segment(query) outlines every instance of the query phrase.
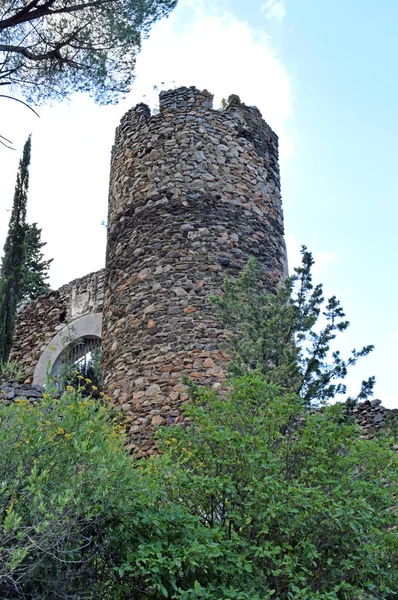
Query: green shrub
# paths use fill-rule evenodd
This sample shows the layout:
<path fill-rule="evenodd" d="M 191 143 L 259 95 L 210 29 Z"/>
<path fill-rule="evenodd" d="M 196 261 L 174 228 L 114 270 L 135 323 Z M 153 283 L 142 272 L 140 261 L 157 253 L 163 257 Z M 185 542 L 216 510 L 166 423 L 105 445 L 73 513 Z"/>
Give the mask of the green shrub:
<path fill-rule="evenodd" d="M 214 533 L 220 555 L 215 561 L 212 573 L 206 573 L 198 580 L 203 593 L 174 596 L 180 598 L 240 598 L 262 600 L 267 598 L 340 600 L 394 598 L 398 592 L 398 553 L 396 496 L 398 476 L 397 454 L 389 449 L 389 441 L 361 439 L 361 429 L 345 421 L 342 405 L 326 406 L 321 410 L 309 412 L 304 399 L 282 393 L 280 389 L 253 375 L 235 380 L 227 400 L 204 388 L 194 391 L 192 404 L 185 411 L 193 421 L 187 428 L 163 429 L 161 436 L 166 455 L 158 460 L 161 466 L 168 460 L 170 476 L 167 486 L 170 502 L 179 503 L 201 519 L 203 525 Z"/>
<path fill-rule="evenodd" d="M 360 598 L 392 599 L 397 591 L 397 562 L 396 507 L 397 457 L 382 440 L 364 440 L 355 426 L 345 422 L 339 405 L 309 415 L 303 401 L 253 376 L 236 380 L 227 400 L 208 390 L 197 390 L 187 412 L 194 421 L 186 428 L 165 428 L 162 434 L 165 454 L 136 464 L 125 453 L 120 421 L 106 405 L 69 388 L 58 401 L 48 396 L 34 405 L 24 401 L 0 405 L 0 598 L 7 599 L 52 600 L 56 598 L 104 600 L 169 599 L 262 600 L 267 598 L 341 600 Z"/>
<path fill-rule="evenodd" d="M 162 488 L 164 474 L 147 468 L 144 462 L 137 467 L 125 453 L 123 436 L 111 410 L 94 398 L 82 398 L 76 391 L 68 390 L 58 401 L 48 396 L 34 405 L 20 400 L 8 406 L 0 403 L 0 599 L 26 598 L 30 600 L 99 598 L 108 600 L 170 597 L 181 581 L 195 581 L 199 565 L 205 567 L 212 554 L 209 534 L 200 524 L 199 520 L 178 503 L 168 503 Z"/>
<path fill-rule="evenodd" d="M 10 382 L 18 382 L 23 380 L 24 376 L 23 372 L 18 363 L 18 362 L 9 360 L 5 362 L 0 362 L 0 379 Z"/>

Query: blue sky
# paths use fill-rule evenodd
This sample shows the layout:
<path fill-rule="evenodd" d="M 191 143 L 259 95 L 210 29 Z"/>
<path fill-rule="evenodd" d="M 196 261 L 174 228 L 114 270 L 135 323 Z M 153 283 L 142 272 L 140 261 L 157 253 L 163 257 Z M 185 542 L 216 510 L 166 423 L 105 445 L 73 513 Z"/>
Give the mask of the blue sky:
<path fill-rule="evenodd" d="M 338 345 L 346 351 L 372 342 L 376 347 L 374 353 L 355 368 L 349 379 L 350 392 L 354 394 L 362 379 L 374 373 L 377 380 L 376 395 L 388 406 L 398 406 L 395 376 L 398 345 L 397 288 L 395 273 L 398 260 L 396 225 L 398 219 L 396 174 L 398 123 L 396 114 L 398 87 L 396 75 L 398 2 L 381 0 L 376 4 L 367 0 L 262 0 L 214 0 L 211 4 L 195 0 L 181 0 L 171 17 L 155 26 L 137 62 L 137 78 L 129 97 L 116 107 L 97 107 L 88 97 L 74 96 L 71 101 L 40 108 L 40 121 L 20 107 L 1 102 L 0 123 L 2 134 L 12 136 L 18 151 L 12 154 L 1 151 L 0 172 L 0 245 L 5 237 L 19 155 L 28 132 L 34 131 L 28 218 L 40 222 L 49 257 L 54 257 L 52 284 L 55 288 L 104 264 L 105 231 L 100 222 L 106 218 L 109 157 L 115 128 L 122 114 L 134 104 L 142 100 L 157 104 L 151 87 L 165 80 L 166 86 L 191 85 L 206 87 L 216 95 L 215 105 L 231 93 L 237 93 L 245 103 L 257 105 L 280 137 L 282 189 L 290 264 L 296 264 L 300 246 L 305 243 L 317 259 L 316 278 L 324 283 L 327 295 L 337 294 L 352 325 Z"/>

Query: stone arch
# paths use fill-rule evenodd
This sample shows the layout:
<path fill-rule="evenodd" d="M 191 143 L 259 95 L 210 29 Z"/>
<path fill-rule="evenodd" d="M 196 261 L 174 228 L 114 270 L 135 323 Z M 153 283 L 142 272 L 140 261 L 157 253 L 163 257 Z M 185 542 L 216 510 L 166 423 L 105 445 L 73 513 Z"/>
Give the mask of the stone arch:
<path fill-rule="evenodd" d="M 50 364 L 51 369 L 61 354 L 71 343 L 73 339 L 82 338 L 89 338 L 96 337 L 101 338 L 102 320 L 102 313 L 97 312 L 84 315 L 70 322 L 57 333 L 46 346 L 42 353 L 34 371 L 33 384 L 38 385 L 44 385 L 46 381 L 46 375 Z"/>

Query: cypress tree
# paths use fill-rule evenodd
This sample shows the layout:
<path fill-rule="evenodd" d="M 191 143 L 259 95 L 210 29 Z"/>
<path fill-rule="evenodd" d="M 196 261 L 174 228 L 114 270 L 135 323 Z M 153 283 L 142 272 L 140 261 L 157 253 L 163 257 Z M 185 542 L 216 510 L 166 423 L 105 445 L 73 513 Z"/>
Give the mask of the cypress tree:
<path fill-rule="evenodd" d="M 29 168 L 31 152 L 31 140 L 30 135 L 24 146 L 22 158 L 19 163 L 12 210 L 4 250 L 4 255 L 2 259 L 0 283 L 0 362 L 7 362 L 12 347 L 15 323 L 15 316 L 17 304 L 21 297 L 22 270 L 25 252 L 26 216 L 27 193 L 29 182 Z"/>
<path fill-rule="evenodd" d="M 41 241 L 41 231 L 38 227 L 36 223 L 26 225 L 25 244 L 25 255 L 22 267 L 21 299 L 33 300 L 42 294 L 50 291 L 50 287 L 47 281 L 49 276 L 48 271 L 51 263 L 53 259 L 45 260 L 41 250 L 47 243 Z"/>

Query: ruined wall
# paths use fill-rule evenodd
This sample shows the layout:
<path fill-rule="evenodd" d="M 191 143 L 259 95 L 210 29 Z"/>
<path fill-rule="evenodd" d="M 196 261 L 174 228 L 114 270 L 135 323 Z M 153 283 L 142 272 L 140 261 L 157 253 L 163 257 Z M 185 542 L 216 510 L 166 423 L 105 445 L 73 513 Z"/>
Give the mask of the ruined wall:
<path fill-rule="evenodd" d="M 181 423 L 180 405 L 188 399 L 180 378 L 183 371 L 198 382 L 217 385 L 225 372 L 224 358 L 218 347 L 226 335 L 209 305 L 208 296 L 218 292 L 225 276 L 236 276 L 251 255 L 256 257 L 271 291 L 287 273 L 280 189 L 277 136 L 263 120 L 257 108 L 244 106 L 237 96 L 232 96 L 227 109 L 223 112 L 212 109 L 212 94 L 191 87 L 160 93 L 160 114 L 151 116 L 147 105 L 140 104 L 126 114 L 117 130 L 111 169 L 103 330 L 102 334 L 104 386 L 115 402 L 131 419 L 130 435 L 131 449 L 144 454 L 153 452 L 152 430 L 155 425 Z"/>
<path fill-rule="evenodd" d="M 19 307 L 17 315 L 14 343 L 11 356 L 11 360 L 17 360 L 25 375 L 25 383 L 31 383 L 33 379 L 33 374 L 43 352 L 50 341 L 69 324 L 82 315 L 93 312 L 101 312 L 103 303 L 104 269 L 73 281 L 54 291 L 40 297 L 34 301 L 25 303 Z"/>

